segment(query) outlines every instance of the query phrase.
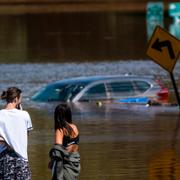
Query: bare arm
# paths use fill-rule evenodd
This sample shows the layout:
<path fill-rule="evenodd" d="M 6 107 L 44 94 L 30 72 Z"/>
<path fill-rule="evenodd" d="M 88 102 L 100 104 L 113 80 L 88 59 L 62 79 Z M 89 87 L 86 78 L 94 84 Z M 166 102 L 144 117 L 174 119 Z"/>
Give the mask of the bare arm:
<path fill-rule="evenodd" d="M 62 146 L 63 138 L 63 130 L 61 129 L 58 129 L 56 130 L 55 131 L 54 143 L 56 144 L 61 144 Z M 53 161 L 52 158 L 48 164 L 48 168 L 51 169 L 52 169 L 53 163 Z"/>
<path fill-rule="evenodd" d="M 55 132 L 55 144 L 62 144 L 63 142 L 63 130 L 61 129 L 57 129 Z"/>

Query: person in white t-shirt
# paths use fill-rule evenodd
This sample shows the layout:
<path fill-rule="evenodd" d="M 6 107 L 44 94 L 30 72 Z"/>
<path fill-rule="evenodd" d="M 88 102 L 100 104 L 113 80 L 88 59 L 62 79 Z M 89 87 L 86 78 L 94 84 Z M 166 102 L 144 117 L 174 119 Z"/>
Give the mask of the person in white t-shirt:
<path fill-rule="evenodd" d="M 7 103 L 4 109 L 0 110 L 0 179 L 7 179 L 26 180 L 30 180 L 31 178 L 31 172 L 29 167 L 27 151 L 28 143 L 28 134 L 29 130 L 32 130 L 32 124 L 30 116 L 28 112 L 21 109 L 21 92 L 22 92 L 19 88 L 15 87 L 11 87 L 4 91 L 3 92 L 0 99 L 5 100 L 6 100 Z"/>

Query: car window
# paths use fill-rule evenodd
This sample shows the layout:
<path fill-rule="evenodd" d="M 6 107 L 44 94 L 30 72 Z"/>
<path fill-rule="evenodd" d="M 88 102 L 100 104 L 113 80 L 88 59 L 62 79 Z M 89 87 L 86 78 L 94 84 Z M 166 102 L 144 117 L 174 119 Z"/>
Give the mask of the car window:
<path fill-rule="evenodd" d="M 150 84 L 144 81 L 134 81 L 135 87 L 138 92 L 142 93 L 146 91 L 150 88 Z"/>
<path fill-rule="evenodd" d="M 71 101 L 74 97 L 76 95 L 84 88 L 84 85 L 82 84 L 76 84 L 72 85 L 68 85 L 61 90 L 59 96 L 59 100 L 62 101 Z"/>
<path fill-rule="evenodd" d="M 106 84 L 107 88 L 107 90 L 109 94 L 112 99 L 120 97 L 124 97 L 123 96 L 125 97 L 135 95 L 135 93 L 132 82 L 128 82 L 128 81 L 126 82 L 111 82 Z"/>
<path fill-rule="evenodd" d="M 91 101 L 95 100 L 106 99 L 106 93 L 104 84 L 97 84 L 99 85 L 95 85 L 89 89 L 84 93 L 80 99 L 80 101 Z"/>

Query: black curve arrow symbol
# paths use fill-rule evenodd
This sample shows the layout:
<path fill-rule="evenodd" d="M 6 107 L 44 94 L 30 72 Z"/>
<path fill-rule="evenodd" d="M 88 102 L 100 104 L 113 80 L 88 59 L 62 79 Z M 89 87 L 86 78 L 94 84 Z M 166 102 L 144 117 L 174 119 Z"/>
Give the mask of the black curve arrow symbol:
<path fill-rule="evenodd" d="M 169 55 L 171 59 L 175 59 L 175 55 L 170 41 L 168 40 L 162 41 L 160 42 L 158 37 L 154 43 L 153 43 L 151 47 L 154 49 L 159 51 L 162 52 L 162 48 L 165 47 L 167 47 L 169 52 Z"/>

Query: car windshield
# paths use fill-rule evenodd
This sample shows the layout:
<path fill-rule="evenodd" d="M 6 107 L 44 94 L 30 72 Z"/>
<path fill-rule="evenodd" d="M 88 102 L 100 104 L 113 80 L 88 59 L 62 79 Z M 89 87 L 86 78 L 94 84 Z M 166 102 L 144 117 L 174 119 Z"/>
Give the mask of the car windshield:
<path fill-rule="evenodd" d="M 84 85 L 82 84 L 76 84 L 72 85 L 68 85 L 61 89 L 61 91 L 59 93 L 59 100 L 62 101 L 69 102 L 67 101 L 72 101 L 72 100 L 76 94 L 77 95 L 84 87 Z"/>
<path fill-rule="evenodd" d="M 32 97 L 32 100 L 37 101 L 45 102 L 50 101 L 71 101 L 74 96 L 78 93 L 84 88 L 84 84 L 73 84 L 67 85 L 68 84 L 64 85 L 54 85 L 48 86 L 44 88 Z"/>

